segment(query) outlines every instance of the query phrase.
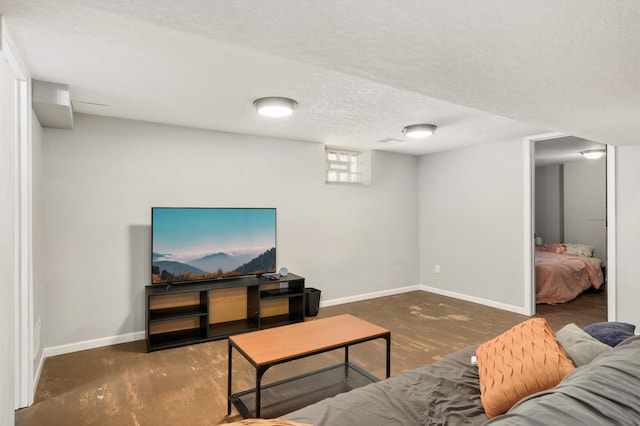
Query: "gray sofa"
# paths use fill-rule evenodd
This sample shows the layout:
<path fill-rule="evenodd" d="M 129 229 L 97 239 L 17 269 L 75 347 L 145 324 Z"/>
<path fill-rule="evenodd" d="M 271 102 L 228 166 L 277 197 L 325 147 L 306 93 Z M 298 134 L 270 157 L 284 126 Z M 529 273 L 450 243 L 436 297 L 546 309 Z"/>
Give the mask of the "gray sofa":
<path fill-rule="evenodd" d="M 640 336 L 634 336 L 598 356 L 587 364 L 579 367 L 569 374 L 556 386 L 523 399 L 504 414 L 489 420 L 485 415 L 481 400 L 477 367 L 471 365 L 470 358 L 475 352 L 476 347 L 469 347 L 454 353 L 432 365 L 427 365 L 319 402 L 284 416 L 286 420 L 320 426 L 363 425 L 492 425 L 640 425 Z"/>

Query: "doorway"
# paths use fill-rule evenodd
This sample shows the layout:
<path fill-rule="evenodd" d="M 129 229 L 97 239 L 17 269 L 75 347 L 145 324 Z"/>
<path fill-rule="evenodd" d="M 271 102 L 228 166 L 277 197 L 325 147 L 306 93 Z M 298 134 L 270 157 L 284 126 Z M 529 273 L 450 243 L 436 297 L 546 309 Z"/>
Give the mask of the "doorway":
<path fill-rule="evenodd" d="M 584 315 L 603 321 L 615 319 L 614 302 L 615 298 L 615 189 L 615 151 L 613 147 L 575 137 L 555 133 L 525 139 L 525 188 L 529 190 L 525 197 L 525 225 L 528 229 L 525 235 L 525 307 L 530 315 L 556 313 L 572 318 L 572 308 L 577 315 L 584 309 Z M 584 297 L 579 296 L 558 304 L 536 304 L 536 252 L 563 245 L 576 243 L 593 247 L 592 256 L 601 260 L 602 271 L 605 282 L 600 293 L 586 282 Z M 603 154 L 599 159 L 589 160 L 581 153 L 594 153 Z M 539 269 L 541 278 L 546 271 Z"/>

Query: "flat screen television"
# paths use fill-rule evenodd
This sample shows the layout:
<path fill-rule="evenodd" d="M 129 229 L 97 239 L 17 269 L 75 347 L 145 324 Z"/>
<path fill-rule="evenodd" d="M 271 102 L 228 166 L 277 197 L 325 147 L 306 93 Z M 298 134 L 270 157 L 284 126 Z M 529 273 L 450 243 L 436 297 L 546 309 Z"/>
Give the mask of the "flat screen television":
<path fill-rule="evenodd" d="M 152 212 L 152 284 L 170 284 L 227 278 L 245 275 L 257 275 L 276 272 L 276 208 L 191 208 L 153 207 Z"/>

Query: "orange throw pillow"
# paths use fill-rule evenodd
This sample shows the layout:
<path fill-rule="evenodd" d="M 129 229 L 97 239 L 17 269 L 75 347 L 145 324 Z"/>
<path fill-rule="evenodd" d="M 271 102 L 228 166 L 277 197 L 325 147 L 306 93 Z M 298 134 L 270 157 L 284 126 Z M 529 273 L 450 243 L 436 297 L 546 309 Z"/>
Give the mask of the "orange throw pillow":
<path fill-rule="evenodd" d="M 558 344 L 548 323 L 542 318 L 533 318 L 517 325 L 502 334 L 478 347 L 476 353 L 480 382 L 481 398 L 487 417 L 492 418 L 508 411 L 516 402 L 529 395 L 554 387 L 575 367 Z"/>

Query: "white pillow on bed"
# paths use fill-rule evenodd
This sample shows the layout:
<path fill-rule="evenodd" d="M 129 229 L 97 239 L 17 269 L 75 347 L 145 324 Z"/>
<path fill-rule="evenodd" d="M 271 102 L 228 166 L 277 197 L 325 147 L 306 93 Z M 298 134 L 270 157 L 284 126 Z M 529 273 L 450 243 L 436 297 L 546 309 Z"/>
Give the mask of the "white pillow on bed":
<path fill-rule="evenodd" d="M 573 244 L 565 243 L 566 249 L 566 255 L 577 256 L 592 257 L 594 248 L 593 246 L 584 244 Z"/>

